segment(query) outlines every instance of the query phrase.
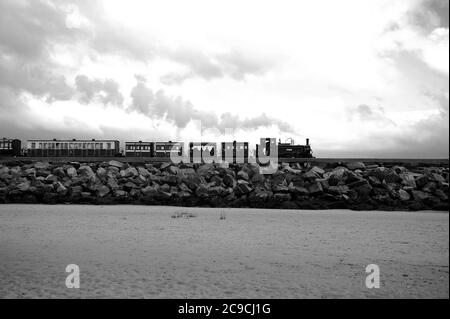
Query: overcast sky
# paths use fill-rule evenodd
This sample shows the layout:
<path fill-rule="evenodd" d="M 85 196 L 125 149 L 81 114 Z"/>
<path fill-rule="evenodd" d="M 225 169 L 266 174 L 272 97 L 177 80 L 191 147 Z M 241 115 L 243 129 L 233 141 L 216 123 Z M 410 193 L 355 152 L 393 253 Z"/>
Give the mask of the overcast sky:
<path fill-rule="evenodd" d="M 0 136 L 26 138 L 110 138 L 122 140 L 230 141 L 234 139 L 256 143 L 260 137 L 292 138 L 301 143 L 309 136 L 317 157 L 449 157 L 449 0 L 426 0 L 210 1 L 165 1 L 132 0 L 78 1 L 0 0 Z"/>

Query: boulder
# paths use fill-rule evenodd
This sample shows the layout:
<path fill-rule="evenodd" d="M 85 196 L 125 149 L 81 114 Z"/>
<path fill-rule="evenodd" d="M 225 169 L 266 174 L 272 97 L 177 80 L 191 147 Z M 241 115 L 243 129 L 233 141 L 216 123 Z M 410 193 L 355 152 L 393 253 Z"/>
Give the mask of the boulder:
<path fill-rule="evenodd" d="M 249 179 L 249 175 L 245 172 L 242 170 L 237 173 L 237 177 L 238 179 L 242 179 L 248 181 Z"/>
<path fill-rule="evenodd" d="M 401 201 L 406 201 L 410 200 L 411 196 L 410 197 L 409 193 L 402 189 L 401 188 L 398 192 L 398 195 Z"/>
<path fill-rule="evenodd" d="M 214 164 L 204 164 L 200 166 L 199 166 L 196 172 L 198 175 L 203 176 L 209 179 L 209 178 L 215 174 L 215 169 Z"/>
<path fill-rule="evenodd" d="M 138 174 L 143 176 L 146 177 L 150 176 L 150 172 L 145 168 L 140 166 L 140 167 L 137 168 Z"/>
<path fill-rule="evenodd" d="M 108 165 L 111 166 L 116 167 L 120 169 L 123 167 L 124 167 L 124 163 L 114 160 L 112 160 L 108 162 Z"/>
<path fill-rule="evenodd" d="M 92 176 L 94 175 L 94 173 L 91 167 L 87 165 L 84 165 L 79 167 L 78 172 L 79 175 Z"/>
<path fill-rule="evenodd" d="M 350 189 L 349 188 L 347 185 L 341 185 L 337 186 L 330 186 L 327 191 L 328 193 L 336 195 L 340 195 L 348 193 Z"/>
<path fill-rule="evenodd" d="M 48 162 L 38 162 L 34 163 L 34 168 L 38 170 L 45 170 L 49 169 L 50 165 Z"/>
<path fill-rule="evenodd" d="M 101 185 L 96 188 L 96 193 L 98 197 L 103 197 L 110 193 L 110 189 L 106 186 L 105 185 Z"/>
<path fill-rule="evenodd" d="M 415 181 L 418 188 L 420 189 L 426 185 L 429 181 L 429 178 L 425 175 L 421 175 L 417 177 L 416 177 Z"/>
<path fill-rule="evenodd" d="M 235 194 L 239 196 L 247 194 L 251 192 L 252 190 L 252 189 L 248 184 L 242 183 L 238 183 L 235 188 L 234 190 Z"/>
<path fill-rule="evenodd" d="M 56 189 L 57 194 L 62 195 L 60 196 L 65 196 L 68 192 L 68 188 L 65 187 L 62 183 L 58 182 L 55 187 Z"/>
<path fill-rule="evenodd" d="M 357 170 L 357 169 L 361 170 L 365 170 L 365 164 L 361 162 L 349 162 L 345 164 L 348 169 L 351 170 Z"/>
<path fill-rule="evenodd" d="M 411 192 L 413 196 L 415 201 L 419 201 L 420 202 L 425 200 L 429 198 L 431 196 L 423 191 L 415 190 Z"/>
<path fill-rule="evenodd" d="M 120 171 L 120 175 L 122 178 L 133 177 L 138 176 L 139 175 L 138 171 L 133 167 L 131 166 L 127 168 Z"/>
<path fill-rule="evenodd" d="M 21 183 L 16 186 L 19 191 L 23 192 L 27 192 L 30 188 L 30 183 L 28 182 L 24 182 L 22 183 Z"/>
<path fill-rule="evenodd" d="M 231 174 L 226 174 L 223 178 L 223 180 L 224 184 L 228 187 L 234 188 L 235 187 L 237 182 Z"/>
<path fill-rule="evenodd" d="M 323 193 L 323 191 L 322 184 L 320 182 L 316 181 L 309 185 L 308 189 L 310 194 L 313 195 L 317 195 Z"/>
<path fill-rule="evenodd" d="M 67 176 L 69 176 L 71 178 L 75 177 L 76 175 L 77 177 L 77 170 L 72 166 L 71 166 L 67 168 L 66 173 L 67 171 Z"/>
<path fill-rule="evenodd" d="M 273 195 L 273 199 L 276 201 L 282 202 L 285 201 L 290 201 L 291 199 L 291 194 L 287 193 L 276 193 Z"/>

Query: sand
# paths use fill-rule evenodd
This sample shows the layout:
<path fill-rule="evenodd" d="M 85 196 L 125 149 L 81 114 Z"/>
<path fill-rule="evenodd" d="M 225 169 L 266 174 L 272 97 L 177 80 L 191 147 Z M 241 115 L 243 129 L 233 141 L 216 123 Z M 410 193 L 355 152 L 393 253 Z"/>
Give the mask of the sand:
<path fill-rule="evenodd" d="M 190 218 L 170 218 L 175 213 L 184 210 L 174 207 L 128 206 L 24 205 L 0 205 L 0 298 L 334 298 L 449 298 L 449 214 L 433 212 L 353 212 L 344 210 L 326 211 L 307 211 L 248 209 L 226 209 L 224 221 L 219 218 L 223 209 L 193 208 L 185 210 L 197 216 Z M 367 290 L 365 267 L 369 264 L 377 264 L 380 268 L 381 288 Z M 67 289 L 65 283 L 67 274 L 64 270 L 68 264 L 77 264 L 80 269 L 80 289 Z"/>

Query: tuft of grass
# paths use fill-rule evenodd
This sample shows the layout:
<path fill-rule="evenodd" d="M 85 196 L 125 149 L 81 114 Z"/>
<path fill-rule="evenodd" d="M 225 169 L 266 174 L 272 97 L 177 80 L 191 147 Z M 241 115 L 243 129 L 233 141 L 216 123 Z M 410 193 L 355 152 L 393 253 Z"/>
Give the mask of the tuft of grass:
<path fill-rule="evenodd" d="M 187 219 L 197 217 L 197 215 L 189 212 L 186 210 L 182 210 L 174 213 L 171 217 L 172 218 L 183 218 Z"/>
<path fill-rule="evenodd" d="M 226 214 L 225 210 L 221 210 L 220 215 L 220 220 L 225 220 L 226 218 Z"/>

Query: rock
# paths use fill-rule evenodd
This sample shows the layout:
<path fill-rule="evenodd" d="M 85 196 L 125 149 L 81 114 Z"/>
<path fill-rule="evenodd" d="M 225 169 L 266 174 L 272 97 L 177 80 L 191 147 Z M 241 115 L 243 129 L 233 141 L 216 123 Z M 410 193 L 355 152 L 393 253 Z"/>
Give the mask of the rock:
<path fill-rule="evenodd" d="M 117 197 L 125 197 L 129 194 L 126 191 L 122 190 L 115 190 L 114 192 L 114 196 Z"/>
<path fill-rule="evenodd" d="M 36 174 L 36 170 L 33 166 L 33 168 L 29 168 L 24 171 L 27 177 L 28 176 L 35 176 Z"/>
<path fill-rule="evenodd" d="M 21 183 L 16 186 L 19 191 L 23 192 L 27 192 L 30 188 L 30 183 L 28 182 L 24 182 L 22 183 Z"/>
<path fill-rule="evenodd" d="M 322 183 L 315 181 L 308 187 L 310 194 L 315 195 L 323 193 Z"/>
<path fill-rule="evenodd" d="M 128 182 L 124 184 L 123 187 L 125 190 L 130 191 L 131 189 L 135 189 L 140 188 L 137 185 L 132 182 Z"/>
<path fill-rule="evenodd" d="M 195 174 L 196 175 L 189 175 L 183 179 L 183 181 L 190 189 L 194 190 L 199 186 L 204 183 L 205 183 L 205 180 L 201 177 L 200 176 Z"/>
<path fill-rule="evenodd" d="M 105 168 L 101 167 L 98 168 L 96 173 L 98 177 L 105 177 L 107 174 L 107 170 Z"/>
<path fill-rule="evenodd" d="M 421 191 L 415 190 L 413 191 L 412 192 L 415 201 L 420 201 L 420 202 L 425 200 L 429 198 L 430 197 L 429 194 L 426 193 Z"/>
<path fill-rule="evenodd" d="M 38 162 L 34 163 L 34 168 L 38 170 L 47 170 L 50 166 L 51 165 L 47 162 Z"/>
<path fill-rule="evenodd" d="M 248 184 L 242 183 L 238 183 L 235 188 L 235 194 L 238 195 L 238 196 L 247 194 L 251 192 L 252 190 L 252 189 Z"/>
<path fill-rule="evenodd" d="M 406 186 L 409 186 L 415 188 L 417 187 L 415 180 L 415 174 L 413 174 L 409 172 L 404 172 L 399 175 L 402 180 L 402 182 L 401 183 Z"/>
<path fill-rule="evenodd" d="M 446 202 L 448 202 L 449 198 L 448 199 L 448 194 L 442 190 L 439 189 L 435 191 L 435 195 L 443 201 Z"/>
<path fill-rule="evenodd" d="M 45 179 L 46 183 L 54 183 L 58 182 L 58 177 L 52 174 L 48 175 Z"/>
<path fill-rule="evenodd" d="M 107 196 L 105 195 L 109 194 L 110 190 L 107 186 L 102 185 L 96 188 L 96 192 L 97 196 L 102 197 Z"/>
<path fill-rule="evenodd" d="M 177 186 L 179 184 L 180 180 L 180 178 L 178 176 L 174 175 L 166 175 L 161 177 L 161 183 L 167 183 L 169 185 L 173 186 Z"/>
<path fill-rule="evenodd" d="M 398 192 L 398 193 L 400 200 L 405 201 L 406 201 L 410 200 L 410 196 L 411 197 L 405 190 L 401 189 Z"/>
<path fill-rule="evenodd" d="M 309 194 L 309 190 L 304 187 L 300 186 L 294 186 L 292 190 L 291 188 L 290 191 L 294 193 L 295 195 L 302 196 L 308 196 Z"/>
<path fill-rule="evenodd" d="M 56 191 L 59 195 L 64 196 L 67 194 L 68 190 L 64 185 L 59 182 L 56 185 Z"/>
<path fill-rule="evenodd" d="M 200 166 L 199 166 L 196 172 L 198 175 L 206 177 L 208 179 L 215 174 L 215 169 L 213 164 L 204 164 Z"/>
<path fill-rule="evenodd" d="M 9 168 L 5 166 L 4 166 L 0 168 L 0 175 L 7 174 L 9 174 Z"/>
<path fill-rule="evenodd" d="M 348 193 L 350 189 L 349 188 L 347 185 L 341 185 L 337 186 L 330 186 L 327 191 L 331 194 L 338 195 L 340 195 Z"/>
<path fill-rule="evenodd" d="M 120 171 L 120 175 L 122 178 L 133 177 L 138 176 L 139 175 L 138 171 L 133 167 L 131 166 L 127 168 Z"/>
<path fill-rule="evenodd" d="M 80 175 L 91 176 L 95 175 L 91 167 L 86 165 L 82 166 L 80 166 L 78 170 L 78 174 Z"/>
<path fill-rule="evenodd" d="M 168 168 L 172 165 L 170 162 L 165 162 L 161 164 L 160 169 L 160 170 L 164 170 Z"/>
<path fill-rule="evenodd" d="M 346 166 L 349 170 L 357 170 L 357 169 L 361 170 L 365 170 L 365 164 L 361 162 L 350 162 L 345 164 Z"/>
<path fill-rule="evenodd" d="M 115 190 L 119 189 L 119 186 L 117 182 L 114 178 L 109 178 L 107 182 L 107 185 L 110 189 Z"/>
<path fill-rule="evenodd" d="M 237 182 L 236 181 L 232 175 L 228 174 L 226 174 L 223 178 L 223 183 L 228 187 L 234 188 L 235 187 Z"/>
<path fill-rule="evenodd" d="M 344 167 L 337 167 L 331 171 L 324 174 L 323 173 L 323 178 L 327 179 L 329 184 L 330 185 L 335 186 L 339 184 L 343 183 L 344 178 L 346 175 L 348 171 L 348 169 Z"/>
<path fill-rule="evenodd" d="M 426 185 L 429 181 L 429 178 L 425 175 L 421 175 L 419 176 L 415 179 L 415 180 L 417 187 L 420 189 Z"/>
<path fill-rule="evenodd" d="M 120 169 L 123 167 L 124 167 L 124 163 L 114 160 L 112 160 L 108 162 L 108 165 L 111 166 L 116 167 Z"/>
<path fill-rule="evenodd" d="M 273 199 L 277 201 L 290 201 L 291 199 L 291 194 L 287 193 L 276 193 L 273 195 Z"/>
<path fill-rule="evenodd" d="M 259 171 L 258 173 L 254 174 L 251 179 L 252 184 L 259 184 L 264 183 L 265 179 L 264 175 L 260 174 L 259 175 Z"/>
<path fill-rule="evenodd" d="M 258 201 L 263 202 L 267 201 L 268 199 L 272 198 L 273 194 L 272 192 L 266 190 L 256 189 L 254 193 L 254 199 L 255 197 Z"/>
<path fill-rule="evenodd" d="M 284 185 L 273 185 L 272 187 L 272 191 L 275 192 L 285 192 L 285 193 L 289 192 L 289 190 L 288 186 Z"/>
<path fill-rule="evenodd" d="M 322 168 L 315 166 L 313 167 L 309 170 L 309 172 L 313 172 L 322 177 L 325 172 Z"/>
<path fill-rule="evenodd" d="M 259 166 L 254 164 L 246 163 L 242 166 L 241 172 L 242 171 L 247 174 L 248 178 L 250 179 L 257 174 L 260 174 Z"/>
<path fill-rule="evenodd" d="M 431 175 L 433 180 L 436 182 L 441 183 L 446 183 L 446 182 L 445 178 L 441 175 L 436 173 L 432 173 Z"/>
<path fill-rule="evenodd" d="M 62 167 L 58 167 L 52 170 L 54 171 L 52 173 L 60 178 L 64 178 L 66 176 L 65 171 Z"/>
<path fill-rule="evenodd" d="M 368 179 L 369 183 L 373 186 L 381 186 L 382 184 L 382 182 L 375 176 L 369 176 Z"/>
<path fill-rule="evenodd" d="M 404 180 L 393 170 L 388 170 L 384 177 L 385 182 L 388 183 L 400 183 Z"/>
<path fill-rule="evenodd" d="M 368 181 L 364 179 L 359 179 L 347 185 L 347 186 L 351 189 L 367 185 L 369 185 Z"/>
<path fill-rule="evenodd" d="M 77 172 L 77 171 L 74 167 L 70 166 L 71 167 L 68 167 L 66 171 L 68 176 L 72 178 L 78 175 Z"/>
<path fill-rule="evenodd" d="M 249 175 L 245 172 L 241 170 L 241 172 L 240 170 L 237 174 L 237 178 L 239 179 L 242 179 L 248 181 L 249 179 Z"/>
<path fill-rule="evenodd" d="M 151 175 L 149 171 L 146 168 L 142 167 L 138 167 L 137 170 L 139 175 L 143 175 L 141 176 L 147 177 Z"/>
<path fill-rule="evenodd" d="M 432 182 L 427 183 L 425 186 L 422 187 L 422 191 L 429 193 L 434 193 L 436 191 L 437 187 L 436 183 Z"/>

